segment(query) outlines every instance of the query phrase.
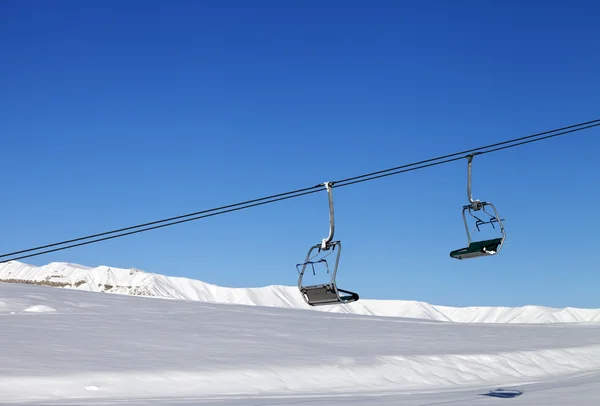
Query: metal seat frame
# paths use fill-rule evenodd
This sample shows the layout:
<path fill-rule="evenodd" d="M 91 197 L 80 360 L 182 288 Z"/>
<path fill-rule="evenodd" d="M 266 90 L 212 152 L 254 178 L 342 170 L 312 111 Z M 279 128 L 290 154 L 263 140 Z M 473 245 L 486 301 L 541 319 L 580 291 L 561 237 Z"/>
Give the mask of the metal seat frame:
<path fill-rule="evenodd" d="M 453 258 L 462 260 L 464 259 L 495 255 L 500 252 L 506 238 L 506 234 L 504 226 L 497 210 L 493 203 L 484 201 L 483 202 L 472 197 L 472 161 L 475 154 L 471 154 L 467 156 L 468 162 L 467 191 L 468 197 L 470 204 L 463 206 L 462 215 L 468 239 L 468 247 L 452 251 L 449 255 Z M 489 240 L 489 244 L 478 247 L 482 241 L 472 241 L 472 235 L 469 231 L 466 215 L 467 211 L 470 216 L 476 219 L 475 227 L 478 232 L 481 225 L 489 224 L 495 229 L 494 223 L 498 223 L 500 229 L 501 237 Z M 490 217 L 490 221 L 485 221 L 476 216 L 473 212 L 477 212 L 482 211 Z M 494 213 L 493 215 L 484 209 L 487 206 L 491 207 Z M 477 250 L 469 249 L 477 246 Z"/>
<path fill-rule="evenodd" d="M 320 244 L 316 244 L 309 249 L 305 261 L 301 264 L 297 264 L 296 268 L 299 274 L 298 287 L 304 300 L 308 305 L 313 306 L 350 303 L 359 300 L 359 294 L 338 288 L 336 281 L 337 272 L 342 248 L 341 241 L 333 241 L 335 228 L 334 215 L 334 209 L 332 191 L 333 182 L 326 182 L 323 184 L 326 188 L 328 193 L 330 226 L 328 237 L 323 239 Z M 314 263 L 324 262 L 328 273 L 331 275 L 329 283 L 305 286 L 302 283 L 308 265 L 311 265 L 314 273 Z M 337 253 L 332 271 L 330 271 L 327 261 L 323 258 L 317 261 L 312 261 L 315 249 L 316 251 L 315 256 L 323 252 L 331 250 L 326 256 L 337 250 Z"/>

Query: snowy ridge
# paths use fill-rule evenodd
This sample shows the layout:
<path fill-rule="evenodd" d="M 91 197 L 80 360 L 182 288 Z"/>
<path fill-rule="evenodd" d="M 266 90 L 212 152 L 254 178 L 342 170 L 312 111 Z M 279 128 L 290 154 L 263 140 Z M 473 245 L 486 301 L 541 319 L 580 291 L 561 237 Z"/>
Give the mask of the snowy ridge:
<path fill-rule="evenodd" d="M 442 390 L 488 382 L 543 378 L 598 369 L 600 365 L 600 345 L 581 348 L 544 350 L 515 353 L 460 355 L 402 356 L 376 357 L 371 365 L 337 364 L 333 365 L 264 367 L 259 369 L 242 369 L 186 372 L 176 371 L 147 371 L 133 375 L 129 372 L 96 373 L 37 377 L 19 377 L 7 376 L 0 380 L 0 393 L 8 399 L 18 399 L 23 397 L 23 387 L 34 388 L 37 399 L 51 398 L 59 394 L 70 394 L 83 399 L 101 388 L 89 382 L 102 382 L 102 388 L 109 387 L 111 394 L 121 397 L 146 396 L 245 396 L 270 394 L 270 396 L 351 394 L 359 391 L 363 394 L 387 392 L 396 390 L 411 391 Z"/>
<path fill-rule="evenodd" d="M 68 263 L 52 263 L 39 267 L 14 261 L 0 264 L 0 281 L 9 282 L 31 283 L 96 292 L 104 292 L 121 294 L 217 303 L 304 309 L 340 313 L 393 317 L 401 317 L 452 322 L 481 323 L 553 323 L 600 322 L 600 309 L 589 309 L 567 308 L 559 309 L 540 306 L 506 307 L 453 307 L 434 305 L 424 302 L 397 300 L 381 300 L 363 299 L 350 305 L 328 306 L 311 308 L 302 300 L 296 287 L 276 285 L 258 288 L 233 288 L 223 287 L 188 278 L 174 277 L 145 272 L 135 269 L 124 269 L 101 266 L 94 268 Z"/>

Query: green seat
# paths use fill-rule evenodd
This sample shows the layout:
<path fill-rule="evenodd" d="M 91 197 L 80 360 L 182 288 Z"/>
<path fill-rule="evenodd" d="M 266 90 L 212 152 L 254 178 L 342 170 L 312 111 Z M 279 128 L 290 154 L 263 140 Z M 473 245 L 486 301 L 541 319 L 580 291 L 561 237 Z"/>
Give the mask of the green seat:
<path fill-rule="evenodd" d="M 453 258 L 460 259 L 465 259 L 478 257 L 487 255 L 491 255 L 488 251 L 496 251 L 503 240 L 502 238 L 494 238 L 496 239 L 485 240 L 481 241 L 471 242 L 468 247 L 452 251 L 449 255 Z"/>

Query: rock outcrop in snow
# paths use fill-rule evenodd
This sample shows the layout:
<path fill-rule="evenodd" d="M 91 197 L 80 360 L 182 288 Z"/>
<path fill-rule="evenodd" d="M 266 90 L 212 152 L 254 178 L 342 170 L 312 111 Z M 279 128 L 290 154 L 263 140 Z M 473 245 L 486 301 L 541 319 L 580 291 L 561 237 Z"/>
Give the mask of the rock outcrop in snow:
<path fill-rule="evenodd" d="M 414 301 L 362 299 L 358 302 L 347 305 L 325 306 L 312 308 L 303 301 L 296 287 L 276 285 L 258 288 L 230 288 L 217 286 L 193 279 L 149 273 L 135 269 L 124 269 L 102 266 L 94 268 L 68 263 L 52 263 L 39 267 L 15 261 L 0 264 L 0 282 L 28 283 L 96 292 L 101 292 L 218 303 L 308 309 L 331 312 L 378 316 L 415 318 L 438 321 L 482 323 L 551 323 L 600 322 L 600 309 L 552 308 L 539 306 L 509 307 L 449 307 Z"/>

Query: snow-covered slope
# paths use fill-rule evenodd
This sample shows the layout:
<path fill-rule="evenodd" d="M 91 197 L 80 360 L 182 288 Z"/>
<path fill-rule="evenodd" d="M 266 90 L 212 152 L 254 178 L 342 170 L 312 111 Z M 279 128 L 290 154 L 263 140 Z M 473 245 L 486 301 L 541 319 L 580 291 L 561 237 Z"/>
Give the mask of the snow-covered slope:
<path fill-rule="evenodd" d="M 510 307 L 464 307 L 460 308 L 434 305 L 418 301 L 362 299 L 354 304 L 317 307 L 312 308 L 304 302 L 295 286 L 272 286 L 257 288 L 234 288 L 222 287 L 191 279 L 143 272 L 135 269 L 122 269 L 103 266 L 93 268 L 67 263 L 52 263 L 39 267 L 12 261 L 0 264 L 0 281 L 28 283 L 40 283 L 52 286 L 96 292 L 104 292 L 217 303 L 251 305 L 316 310 L 329 312 L 392 317 L 402 317 L 455 322 L 498 323 L 549 323 L 600 322 L 600 309 L 586 309 L 568 308 L 558 309 L 539 306 Z"/>
<path fill-rule="evenodd" d="M 357 404 L 385 406 L 439 404 L 491 405 L 503 400 L 481 395 L 505 386 L 524 389 L 524 394 L 511 403 L 531 405 L 598 405 L 600 357 L 600 324 L 538 325 L 441 323 L 414 319 L 369 317 L 266 307 L 215 304 L 103 294 L 38 286 L 0 283 L 0 403 L 37 404 L 137 404 L 141 405 L 210 404 L 245 406 L 295 404 L 322 406 Z M 570 393 L 555 390 L 557 386 L 571 389 Z"/>

